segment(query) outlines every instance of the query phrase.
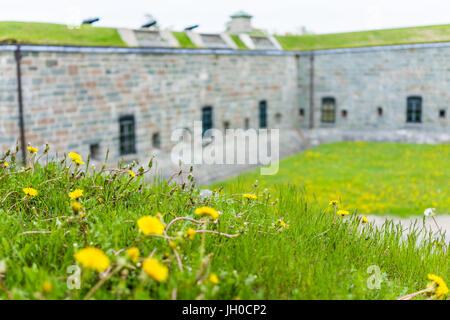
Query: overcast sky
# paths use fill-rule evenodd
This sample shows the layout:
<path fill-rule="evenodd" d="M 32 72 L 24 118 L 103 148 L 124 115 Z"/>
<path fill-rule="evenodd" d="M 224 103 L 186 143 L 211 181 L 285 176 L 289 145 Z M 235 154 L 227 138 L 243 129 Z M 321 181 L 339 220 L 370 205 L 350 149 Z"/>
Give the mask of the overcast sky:
<path fill-rule="evenodd" d="M 298 31 L 303 26 L 316 33 L 327 33 L 398 27 L 414 26 L 450 23 L 450 0 L 297 0 L 193 0 L 163 0 L 159 1 L 149 0 L 79 0 L 75 1 L 63 0 L 0 0 L 0 21 L 30 21 L 64 23 L 69 24 L 87 17 L 99 16 L 102 20 L 95 25 L 114 27 L 137 27 L 145 21 L 144 16 L 147 12 L 155 17 L 163 28 L 180 30 L 189 25 L 200 24 L 200 32 L 211 32 L 222 31 L 231 14 L 240 10 L 246 11 L 254 16 L 253 21 L 254 27 L 281 34 Z"/>

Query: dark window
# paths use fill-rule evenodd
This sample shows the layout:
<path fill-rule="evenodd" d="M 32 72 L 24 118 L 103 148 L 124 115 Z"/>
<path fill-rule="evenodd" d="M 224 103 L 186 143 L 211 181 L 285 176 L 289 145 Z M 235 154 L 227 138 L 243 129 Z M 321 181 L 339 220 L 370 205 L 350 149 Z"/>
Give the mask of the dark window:
<path fill-rule="evenodd" d="M 248 130 L 250 126 L 249 121 L 250 123 L 249 118 L 245 118 L 244 124 L 245 130 Z"/>
<path fill-rule="evenodd" d="M 132 154 L 136 153 L 135 138 L 135 120 L 133 115 L 127 115 L 119 118 L 120 145 L 120 154 L 123 155 Z"/>
<path fill-rule="evenodd" d="M 341 112 L 342 118 L 347 118 L 347 110 L 342 110 Z"/>
<path fill-rule="evenodd" d="M 378 117 L 379 115 L 380 117 L 383 115 L 383 111 L 382 107 L 378 107 L 377 110 Z"/>
<path fill-rule="evenodd" d="M 420 97 L 415 96 L 411 97 L 407 97 L 407 114 L 406 121 L 412 123 L 420 123 L 422 120 L 422 98 Z"/>
<path fill-rule="evenodd" d="M 259 127 L 262 128 L 266 128 L 267 126 L 267 102 L 264 100 L 263 100 L 259 102 Z"/>
<path fill-rule="evenodd" d="M 91 158 L 95 160 L 99 158 L 100 152 L 100 147 L 99 143 L 94 143 L 96 144 L 92 144 L 89 146 L 90 150 L 90 154 Z"/>
<path fill-rule="evenodd" d="M 304 117 L 305 113 L 305 112 L 304 108 L 300 108 L 299 111 L 299 115 L 300 117 Z"/>
<path fill-rule="evenodd" d="M 325 123 L 334 123 L 335 121 L 335 115 L 336 111 L 335 104 L 335 99 L 331 97 L 327 97 L 322 99 L 322 108 L 321 121 Z"/>
<path fill-rule="evenodd" d="M 445 109 L 441 109 L 439 112 L 439 117 L 442 118 L 446 118 L 446 110 Z"/>
<path fill-rule="evenodd" d="M 202 136 L 204 136 L 206 131 L 210 129 L 212 129 L 213 125 L 212 108 L 211 106 L 207 106 L 202 108 Z"/>
<path fill-rule="evenodd" d="M 228 121 L 224 121 L 223 124 L 224 130 L 225 130 L 229 129 L 230 125 L 230 122 Z"/>
<path fill-rule="evenodd" d="M 276 123 L 279 124 L 281 123 L 282 116 L 281 113 L 276 113 L 275 118 Z"/>
<path fill-rule="evenodd" d="M 160 134 L 158 133 L 154 133 L 152 136 L 152 144 L 153 148 L 160 149 L 161 147 L 161 141 Z"/>

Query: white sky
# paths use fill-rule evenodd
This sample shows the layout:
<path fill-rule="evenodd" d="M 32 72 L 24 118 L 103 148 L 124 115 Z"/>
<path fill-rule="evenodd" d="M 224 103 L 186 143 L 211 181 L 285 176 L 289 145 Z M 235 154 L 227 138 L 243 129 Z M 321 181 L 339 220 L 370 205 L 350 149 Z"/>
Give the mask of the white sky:
<path fill-rule="evenodd" d="M 215 32 L 224 30 L 224 25 L 229 19 L 229 15 L 242 9 L 253 15 L 253 26 L 275 33 L 296 32 L 303 26 L 316 33 L 327 33 L 398 27 L 440 24 L 450 24 L 450 0 L 297 0 L 197 0 L 193 1 L 185 0 L 71 0 L 0 0 L 0 21 L 30 21 L 64 23 L 69 24 L 87 17 L 98 16 L 102 19 L 96 26 L 125 27 L 138 27 L 145 21 L 144 16 L 148 12 L 157 19 L 161 27 L 176 30 L 181 30 L 188 25 L 199 24 L 201 32 Z"/>

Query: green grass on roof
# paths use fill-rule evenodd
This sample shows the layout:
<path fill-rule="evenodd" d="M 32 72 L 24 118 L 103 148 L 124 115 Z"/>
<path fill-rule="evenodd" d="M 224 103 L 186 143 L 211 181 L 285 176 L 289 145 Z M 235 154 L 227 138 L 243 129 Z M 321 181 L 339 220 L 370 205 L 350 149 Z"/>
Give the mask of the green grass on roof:
<path fill-rule="evenodd" d="M 297 35 L 275 36 L 285 50 L 315 50 L 337 48 L 345 48 L 369 46 L 402 44 L 415 43 L 438 42 L 450 41 L 450 25 L 436 25 L 434 26 L 416 27 L 380 30 L 330 34 L 306 35 Z"/>
<path fill-rule="evenodd" d="M 126 46 L 115 28 L 110 28 L 96 27 L 85 25 L 79 28 L 69 29 L 66 25 L 45 23 L 19 22 L 0 22 L 0 41 L 16 41 L 20 43 L 43 44 L 68 45 L 99 46 Z"/>
<path fill-rule="evenodd" d="M 249 49 L 239 37 L 238 35 L 230 35 L 231 38 L 240 50 L 247 50 Z"/>
<path fill-rule="evenodd" d="M 196 48 L 196 46 L 187 35 L 186 33 L 182 32 L 172 32 L 173 36 L 174 35 L 178 42 L 180 46 L 180 47 L 187 48 Z"/>

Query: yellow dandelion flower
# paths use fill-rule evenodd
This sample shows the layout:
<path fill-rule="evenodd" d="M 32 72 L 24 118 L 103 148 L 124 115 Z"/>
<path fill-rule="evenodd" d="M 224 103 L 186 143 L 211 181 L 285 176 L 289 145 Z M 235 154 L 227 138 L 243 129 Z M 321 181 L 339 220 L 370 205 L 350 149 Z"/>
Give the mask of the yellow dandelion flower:
<path fill-rule="evenodd" d="M 74 152 L 70 152 L 68 155 L 70 159 L 71 158 L 72 161 L 76 162 L 76 160 L 82 161 L 82 157 L 78 154 Z"/>
<path fill-rule="evenodd" d="M 136 175 L 133 171 L 129 170 L 128 172 L 131 178 L 132 176 L 132 178 L 136 177 Z"/>
<path fill-rule="evenodd" d="M 334 206 L 332 207 L 338 206 L 339 203 L 338 200 L 332 200 L 329 202 L 329 206 Z"/>
<path fill-rule="evenodd" d="M 278 222 L 279 223 L 281 227 L 285 227 L 288 225 L 281 219 L 279 219 Z"/>
<path fill-rule="evenodd" d="M 37 196 L 38 192 L 36 189 L 30 188 L 23 188 L 23 191 L 25 194 L 30 196 L 33 197 Z"/>
<path fill-rule="evenodd" d="M 349 211 L 345 210 L 338 210 L 337 213 L 339 216 L 344 216 L 349 215 Z"/>
<path fill-rule="evenodd" d="M 81 210 L 81 205 L 77 202 L 75 201 L 71 203 L 71 207 L 74 212 L 77 213 Z"/>
<path fill-rule="evenodd" d="M 79 198 L 83 196 L 83 190 L 79 189 L 78 189 L 74 190 L 75 191 L 69 193 L 69 196 L 71 200 L 74 200 Z"/>
<path fill-rule="evenodd" d="M 257 196 L 252 194 L 245 194 L 241 195 L 245 198 L 246 198 L 250 200 L 251 199 L 257 199 Z"/>
<path fill-rule="evenodd" d="M 151 216 L 144 216 L 140 218 L 139 218 L 137 222 L 139 228 L 141 232 L 142 232 L 146 235 L 152 234 L 161 235 L 163 234 L 165 228 L 163 224 L 158 218 Z"/>
<path fill-rule="evenodd" d="M 81 218 L 84 218 L 86 215 L 85 211 L 84 213 L 83 211 L 80 215 Z"/>
<path fill-rule="evenodd" d="M 212 273 L 208 276 L 210 277 L 208 278 L 211 283 L 215 285 L 217 285 L 219 282 L 218 276 L 214 273 Z"/>
<path fill-rule="evenodd" d="M 91 269 L 96 271 L 101 272 L 105 271 L 110 265 L 110 260 L 103 251 L 97 248 L 93 247 L 85 248 L 77 252 L 74 256 L 76 261 L 80 263 L 84 268 Z"/>
<path fill-rule="evenodd" d="M 98 198 L 98 202 L 101 203 L 103 202 L 103 199 L 102 198 Z"/>
<path fill-rule="evenodd" d="M 27 146 L 27 148 L 30 152 L 31 153 L 36 153 L 40 150 L 38 148 L 34 148 L 34 147 Z"/>
<path fill-rule="evenodd" d="M 368 220 L 366 216 L 362 216 L 362 222 L 364 223 L 368 223 Z"/>
<path fill-rule="evenodd" d="M 86 163 L 81 160 L 77 159 L 73 161 L 78 165 L 86 165 L 84 164 Z"/>
<path fill-rule="evenodd" d="M 3 166 L 5 167 L 9 167 L 9 164 L 5 161 L 4 163 L 3 161 Z"/>
<path fill-rule="evenodd" d="M 52 286 L 51 282 L 47 281 L 46 280 L 43 284 L 43 290 L 46 294 L 47 293 L 51 292 L 52 288 Z"/>
<path fill-rule="evenodd" d="M 428 274 L 428 279 L 432 281 L 427 285 L 427 288 L 432 288 L 431 295 L 436 297 L 438 299 L 442 299 L 448 294 L 449 290 L 444 280 L 440 277 L 434 274 Z"/>
<path fill-rule="evenodd" d="M 146 274 L 155 280 L 159 282 L 161 282 L 165 281 L 168 277 L 168 268 L 153 258 L 149 258 L 143 261 L 143 269 Z"/>
<path fill-rule="evenodd" d="M 140 257 L 140 252 L 138 248 L 134 247 L 127 250 L 127 255 L 133 262 L 137 263 L 138 261 L 139 255 Z"/>
<path fill-rule="evenodd" d="M 217 219 L 219 216 L 218 212 L 214 209 L 209 207 L 201 207 L 194 210 L 196 211 L 194 213 L 197 215 L 203 216 L 207 215 L 214 219 Z"/>
<path fill-rule="evenodd" d="M 190 238 L 188 239 L 193 240 L 195 236 L 196 232 L 194 229 L 191 228 L 187 230 L 184 236 L 186 238 Z"/>

